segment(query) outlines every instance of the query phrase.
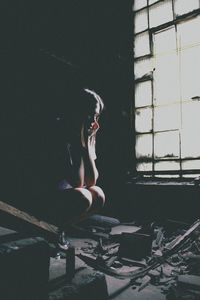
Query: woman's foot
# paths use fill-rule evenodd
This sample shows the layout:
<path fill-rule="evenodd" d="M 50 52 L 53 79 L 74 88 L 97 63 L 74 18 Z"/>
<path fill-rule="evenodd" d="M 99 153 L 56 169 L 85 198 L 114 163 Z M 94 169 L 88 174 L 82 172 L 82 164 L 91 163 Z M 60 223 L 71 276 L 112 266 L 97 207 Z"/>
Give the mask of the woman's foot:
<path fill-rule="evenodd" d="M 59 237 L 58 244 L 60 250 L 68 250 L 70 246 L 70 244 L 69 240 L 68 240 L 65 232 L 63 232 L 65 231 L 61 232 Z"/>

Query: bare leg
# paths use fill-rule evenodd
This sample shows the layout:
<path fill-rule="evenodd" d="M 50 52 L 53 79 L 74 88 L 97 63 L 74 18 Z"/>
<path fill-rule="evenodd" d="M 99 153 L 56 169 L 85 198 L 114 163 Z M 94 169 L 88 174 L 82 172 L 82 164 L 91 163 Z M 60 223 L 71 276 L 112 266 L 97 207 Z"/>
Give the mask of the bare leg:
<path fill-rule="evenodd" d="M 92 196 L 92 204 L 89 211 L 95 210 L 93 211 L 98 211 L 102 209 L 105 203 L 105 195 L 103 191 L 100 187 L 96 186 L 93 186 L 88 188 L 88 190 L 91 192 Z"/>
<path fill-rule="evenodd" d="M 62 220 L 64 221 L 62 224 L 62 228 L 66 230 L 70 225 L 75 224 L 85 219 L 101 210 L 105 202 L 105 196 L 101 188 L 97 186 L 93 186 L 88 189 L 84 188 L 76 188 L 71 191 L 70 196 L 69 194 L 67 195 L 72 197 L 71 198 L 68 203 L 68 199 L 65 199 L 65 206 L 64 213 L 68 208 L 68 212 Z"/>

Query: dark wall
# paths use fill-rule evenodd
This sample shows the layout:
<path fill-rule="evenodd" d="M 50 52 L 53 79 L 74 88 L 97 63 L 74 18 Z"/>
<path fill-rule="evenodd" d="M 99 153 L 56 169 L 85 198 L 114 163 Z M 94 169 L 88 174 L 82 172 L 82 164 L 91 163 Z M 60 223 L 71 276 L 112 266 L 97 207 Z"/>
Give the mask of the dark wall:
<path fill-rule="evenodd" d="M 107 198 L 106 211 L 117 216 L 126 217 L 148 216 L 159 217 L 189 217 L 198 215 L 197 207 L 199 196 L 199 191 L 188 187 L 135 186 L 131 184 L 125 184 L 127 171 L 131 171 L 133 162 L 133 134 L 130 124 L 130 109 L 133 93 L 133 67 L 132 63 L 133 45 L 133 29 L 132 0 L 56 0 L 29 1 L 21 0 L 2 0 L 0 6 L 3 33 L 1 37 L 0 55 L 1 73 L 1 98 L 0 121 L 1 153 L 1 199 L 19 206 L 29 206 L 30 197 L 29 188 L 25 183 L 31 175 L 32 168 L 28 161 L 37 162 L 36 153 L 40 152 L 41 136 L 45 135 L 51 136 L 51 121 L 63 106 L 70 110 L 71 101 L 73 94 L 73 90 L 80 86 L 91 87 L 101 94 L 104 100 L 106 108 L 101 120 L 101 129 L 98 133 L 97 145 L 98 159 L 97 163 L 100 172 L 99 185 L 103 185 Z M 40 172 L 40 164 L 37 171 Z"/>
<path fill-rule="evenodd" d="M 0 132 L 2 143 L 1 151 L 2 195 L 2 200 L 14 203 L 28 201 L 21 198 L 24 188 L 25 167 L 30 156 L 34 155 L 34 148 L 29 147 L 40 131 L 47 130 L 51 117 L 63 104 L 70 109 L 70 101 L 73 94 L 73 90 L 80 86 L 90 87 L 100 93 L 104 100 L 106 108 L 101 121 L 101 130 L 98 135 L 97 146 L 97 151 L 99 155 L 98 165 L 101 175 L 99 181 L 110 195 L 113 189 L 126 177 L 126 173 L 130 168 L 132 160 L 132 141 L 129 114 L 132 97 L 132 81 L 133 77 L 132 64 L 132 37 L 133 21 L 131 9 L 133 0 L 104 0 L 100 1 L 88 0 L 57 0 L 28 1 L 22 0 L 2 0 L 1 4 L 3 33 L 0 51 L 0 59 L 2 76 L 1 103 L 1 123 Z"/>

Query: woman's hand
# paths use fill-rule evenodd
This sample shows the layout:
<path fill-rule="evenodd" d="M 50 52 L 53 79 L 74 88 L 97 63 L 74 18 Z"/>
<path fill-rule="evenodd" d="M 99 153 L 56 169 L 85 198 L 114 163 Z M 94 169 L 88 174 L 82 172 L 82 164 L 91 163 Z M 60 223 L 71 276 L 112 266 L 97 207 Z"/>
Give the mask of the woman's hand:
<path fill-rule="evenodd" d="M 90 145 L 91 140 L 95 135 L 99 129 L 100 127 L 97 121 L 95 121 L 89 128 L 84 124 L 81 130 L 81 144 L 83 148 L 87 148 L 88 146 L 89 143 Z"/>
<path fill-rule="evenodd" d="M 90 127 L 88 130 L 88 136 L 90 137 L 96 134 L 96 133 L 99 129 L 100 127 L 97 121 L 95 121 Z"/>

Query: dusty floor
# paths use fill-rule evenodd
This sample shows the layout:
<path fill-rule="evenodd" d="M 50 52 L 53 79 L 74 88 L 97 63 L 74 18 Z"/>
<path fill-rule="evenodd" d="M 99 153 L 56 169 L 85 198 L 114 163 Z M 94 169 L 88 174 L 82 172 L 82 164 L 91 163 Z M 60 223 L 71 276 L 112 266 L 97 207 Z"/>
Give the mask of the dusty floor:
<path fill-rule="evenodd" d="M 161 292 L 161 288 L 150 285 L 146 287 L 141 291 L 138 291 L 138 288 L 126 287 L 129 285 L 130 279 L 118 279 L 112 276 L 104 275 L 106 276 L 106 280 L 109 297 L 111 299 L 122 300 L 126 299 L 139 300 L 151 300 L 149 299 L 158 300 L 162 300 L 166 298 Z M 65 283 L 66 266 L 66 262 L 64 258 L 61 258 L 51 258 L 50 261 L 49 278 L 49 282 L 60 282 L 60 286 Z M 88 246 L 96 247 L 97 243 L 95 240 L 88 238 L 76 238 L 72 237 L 68 239 L 75 248 L 77 253 L 79 253 L 81 248 L 87 249 Z M 88 269 L 93 270 L 88 266 L 80 259 L 76 256 L 75 263 L 76 267 L 76 271 L 83 269 Z M 9 234 L 14 233 L 14 231 L 1 227 L 0 228 L 0 236 Z M 122 228 L 115 227 L 113 231 L 115 233 L 120 232 Z M 57 294 L 55 292 L 54 296 Z"/>
<path fill-rule="evenodd" d="M 105 289 L 109 299 L 121 300 L 162 300 L 169 299 L 165 296 L 173 286 L 177 289 L 177 279 L 180 274 L 186 275 L 191 274 L 199 276 L 200 272 L 200 221 L 198 220 L 190 227 L 182 230 L 178 229 L 178 233 L 173 234 L 169 236 L 162 235 L 162 227 L 154 227 L 154 234 L 156 229 L 156 234 L 151 245 L 151 255 L 136 262 L 151 267 L 151 258 L 161 254 L 160 259 L 155 261 L 162 261 L 162 250 L 164 254 L 166 249 L 173 246 L 176 241 L 186 235 L 186 239 L 182 248 L 178 248 L 180 252 L 174 251 L 170 256 L 165 259 L 156 267 L 150 269 L 158 273 L 158 276 L 149 272 L 149 271 L 135 280 L 131 280 L 131 277 L 123 279 L 108 275 L 106 273 L 102 274 L 102 270 L 95 270 L 76 255 L 81 255 L 95 259 L 100 258 L 107 264 L 109 258 L 117 257 L 111 267 L 115 270 L 125 271 L 123 272 L 137 271 L 139 267 L 132 263 L 127 265 L 123 263 L 123 259 L 119 260 L 119 247 L 113 244 L 112 236 L 122 236 L 122 233 L 134 235 L 139 227 L 132 225 L 115 225 L 109 233 L 109 239 L 95 238 L 87 237 L 82 235 L 69 234 L 68 238 L 75 251 L 75 274 L 72 281 L 66 281 L 66 272 L 68 269 L 66 266 L 66 259 L 59 255 L 50 258 L 49 279 L 49 296 L 48 300 L 64 300 L 81 299 L 79 286 L 85 286 L 85 290 L 89 290 L 90 285 L 89 281 L 94 280 L 93 289 L 98 296 Z M 15 232 L 0 226 L 0 237 Z M 200 285 L 197 285 L 198 291 L 192 291 L 193 298 L 186 298 L 197 300 L 200 295 Z M 188 233 L 194 226 L 197 230 L 189 238 Z M 76 293 L 78 290 L 79 298 L 71 298 L 70 293 Z M 101 298 L 96 297 L 96 300 L 108 299 L 103 293 Z M 153 251 L 156 242 L 157 244 L 157 250 Z M 96 274 L 101 271 L 99 280 Z M 94 297 L 87 297 L 88 300 L 94 300 Z M 184 298 L 171 297 L 170 299 L 182 299 Z M 151 279 L 158 278 L 156 282 Z M 198 228 L 193 225 L 198 223 Z M 183 291 L 179 289 L 179 295 Z M 162 240 L 163 244 L 157 243 Z"/>
<path fill-rule="evenodd" d="M 136 300 L 163 300 L 167 298 L 162 292 L 161 286 L 154 286 L 150 284 L 146 286 L 143 290 L 139 291 L 139 286 L 134 288 L 132 284 L 130 287 L 130 279 L 119 279 L 105 274 L 106 278 L 107 288 L 108 289 L 109 299 L 122 300 L 129 300 L 127 299 Z M 65 259 L 60 258 L 60 259 L 51 258 L 50 271 L 50 280 L 54 279 L 60 276 L 62 277 L 65 273 L 66 264 L 65 263 Z M 95 240 L 87 238 L 77 238 L 71 237 L 69 239 L 71 243 L 76 249 L 76 253 L 80 253 L 80 249 L 84 249 L 87 253 L 87 248 L 97 247 L 97 243 Z M 122 229 L 126 232 L 126 230 L 132 232 L 135 230 L 135 227 L 117 226 L 113 228 L 113 234 L 121 233 Z M 91 269 L 90 267 L 85 264 L 82 260 L 76 257 L 76 271 L 84 267 Z"/>

